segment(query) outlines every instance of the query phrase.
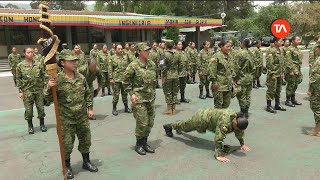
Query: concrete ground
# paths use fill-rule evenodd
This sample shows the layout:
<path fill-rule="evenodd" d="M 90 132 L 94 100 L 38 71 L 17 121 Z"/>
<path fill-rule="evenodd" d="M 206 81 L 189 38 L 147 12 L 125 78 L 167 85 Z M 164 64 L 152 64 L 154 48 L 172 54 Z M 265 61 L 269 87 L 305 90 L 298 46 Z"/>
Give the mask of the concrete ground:
<path fill-rule="evenodd" d="M 165 108 L 164 96 L 161 88 L 157 90 L 156 109 L 156 115 L 155 124 L 149 137 L 150 145 L 156 149 L 156 153 L 140 156 L 134 151 L 135 139 L 134 135 L 135 121 L 132 115 L 124 113 L 123 105 L 119 102 L 119 110 L 120 114 L 116 117 L 111 114 L 112 107 L 111 103 L 112 97 L 108 96 L 95 98 L 95 112 L 97 117 L 97 121 L 90 121 L 92 134 L 91 159 L 99 168 L 99 173 L 91 173 L 81 169 L 82 159 L 77 149 L 77 140 L 71 160 L 76 179 L 80 180 L 109 179 L 117 180 L 130 179 L 155 179 L 159 180 L 176 179 L 190 180 L 197 179 L 280 179 L 298 180 L 303 179 L 319 179 L 320 172 L 318 164 L 320 160 L 320 138 L 305 135 L 305 131 L 314 126 L 313 114 L 309 107 L 309 102 L 306 97 L 308 82 L 308 67 L 304 66 L 303 70 L 304 80 L 298 87 L 297 99 L 302 102 L 302 106 L 293 108 L 287 107 L 287 111 L 270 114 L 264 110 L 266 105 L 265 98 L 266 88 L 253 89 L 250 113 L 251 114 L 249 127 L 246 131 L 245 142 L 253 151 L 247 152 L 239 150 L 226 156 L 232 161 L 227 164 L 220 163 L 214 159 L 214 133 L 199 134 L 195 132 L 175 136 L 171 139 L 165 135 L 162 124 L 188 119 L 200 108 L 213 107 L 213 99 L 202 100 L 198 98 L 198 85 L 187 85 L 186 96 L 191 100 L 191 104 L 182 104 L 177 106 L 178 113 L 174 116 L 161 115 Z M 24 110 L 22 102 L 18 97 L 17 89 L 13 86 L 12 77 L 1 77 L 0 88 L 0 179 L 21 180 L 31 180 L 46 179 L 51 180 L 62 179 L 60 159 L 53 106 L 46 107 L 46 123 L 49 130 L 45 133 L 39 132 L 39 124 L 36 118 L 34 122 L 36 131 L 34 135 L 27 134 L 27 123 L 23 119 Z M 235 146 L 239 146 L 234 134 L 229 134 L 224 143 Z M 233 99 L 230 108 L 239 111 L 237 100 Z M 285 89 L 283 85 L 282 104 L 285 99 Z M 261 81 L 265 83 L 265 75 Z"/>

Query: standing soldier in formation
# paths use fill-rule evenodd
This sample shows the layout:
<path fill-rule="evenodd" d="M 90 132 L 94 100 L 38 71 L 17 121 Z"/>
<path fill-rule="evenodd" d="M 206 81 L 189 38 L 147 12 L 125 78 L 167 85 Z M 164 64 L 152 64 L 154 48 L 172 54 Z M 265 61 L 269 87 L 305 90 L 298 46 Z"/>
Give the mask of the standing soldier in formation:
<path fill-rule="evenodd" d="M 292 44 L 287 50 L 285 53 L 285 68 L 285 79 L 287 83 L 286 90 L 286 100 L 285 105 L 289 106 L 290 107 L 295 107 L 295 105 L 303 105 L 295 99 L 295 92 L 296 91 L 298 86 L 302 81 L 303 76 L 302 78 L 301 68 L 303 55 L 301 51 L 298 47 L 301 41 L 299 36 L 293 36 L 292 39 Z"/>
<path fill-rule="evenodd" d="M 316 54 L 315 51 L 317 47 L 320 43 L 320 37 L 316 37 L 314 40 L 315 42 L 316 40 L 316 42 L 315 46 L 312 47 L 309 52 L 309 72 L 311 72 L 311 67 L 317 59 L 319 56 L 319 54 Z"/>
<path fill-rule="evenodd" d="M 77 63 L 77 68 L 80 68 L 87 65 L 86 64 L 85 54 L 81 52 L 80 46 L 79 45 L 75 45 L 74 47 L 73 54 L 78 60 Z"/>
<path fill-rule="evenodd" d="M 198 55 L 197 49 L 195 47 L 195 43 L 193 42 L 191 42 L 191 46 L 189 50 L 187 51 L 186 52 L 189 63 L 189 76 L 190 80 L 191 78 L 193 79 L 189 81 L 191 82 L 189 83 L 193 84 L 195 83 L 195 78 L 197 71 Z"/>
<path fill-rule="evenodd" d="M 110 56 L 113 56 L 116 52 L 116 44 L 114 43 L 113 42 L 112 47 L 109 52 Z"/>
<path fill-rule="evenodd" d="M 288 39 L 286 39 L 284 43 L 284 46 L 281 47 L 285 53 L 286 52 L 288 51 L 291 44 L 290 40 Z"/>
<path fill-rule="evenodd" d="M 151 50 L 149 52 L 149 59 L 154 62 L 154 63 L 156 66 L 156 80 L 157 78 L 156 84 L 156 88 L 160 88 L 159 81 L 158 82 L 159 77 L 159 73 L 160 69 L 159 65 L 160 61 L 159 63 L 160 58 L 160 54 L 157 49 L 158 45 L 157 42 L 153 42 Z"/>
<path fill-rule="evenodd" d="M 125 43 L 125 45 L 123 51 L 124 55 L 129 51 L 129 47 L 130 47 L 129 43 Z"/>
<path fill-rule="evenodd" d="M 188 52 L 191 48 L 192 41 L 191 43 L 191 41 L 187 44 L 189 45 L 185 48 L 184 52 L 185 50 L 185 53 L 189 53 Z"/>
<path fill-rule="evenodd" d="M 267 66 L 266 65 L 267 71 L 267 77 L 266 82 L 267 88 L 268 88 L 266 93 L 267 105 L 266 111 L 272 113 L 276 113 L 276 110 L 285 111 L 286 111 L 286 109 L 280 105 L 280 100 L 282 81 L 283 80 L 284 66 L 285 62 L 284 61 L 284 52 L 280 49 L 282 41 L 282 39 L 274 37 L 273 41 L 275 47 L 271 48 L 270 49 L 267 54 L 266 58 Z M 271 102 L 274 98 L 275 100 L 275 108 L 271 107 Z"/>
<path fill-rule="evenodd" d="M 11 52 L 13 53 L 9 54 L 8 59 L 9 64 L 11 71 L 13 75 L 13 78 L 15 86 L 17 86 L 16 77 L 16 69 L 18 64 L 22 61 L 21 56 L 21 55 L 17 53 L 16 47 L 12 47 L 12 51 Z"/>
<path fill-rule="evenodd" d="M 232 63 L 229 54 L 232 45 L 230 41 L 223 40 L 219 43 L 219 48 L 220 46 L 221 50 L 217 52 L 209 62 L 209 64 L 208 71 L 210 80 L 212 83 L 212 89 L 214 97 L 214 107 L 217 108 L 228 108 L 230 104 L 232 96 L 232 88 L 234 83 L 233 79 L 235 75 L 234 76 L 234 72 L 232 69 Z"/>
<path fill-rule="evenodd" d="M 63 48 L 59 54 L 60 55 L 62 56 L 69 55 L 73 52 L 68 48 L 67 43 L 63 43 L 62 45 L 62 49 Z"/>
<path fill-rule="evenodd" d="M 128 61 L 128 65 L 129 64 L 136 59 L 135 55 L 136 53 L 135 48 L 135 44 L 133 43 L 129 43 L 129 48 L 127 52 L 125 53 L 127 54 L 124 54 L 125 59 Z"/>
<path fill-rule="evenodd" d="M 81 73 L 85 78 L 87 82 L 92 96 L 89 96 L 92 98 L 92 102 L 93 104 L 93 99 L 97 94 L 100 90 L 103 83 L 103 78 L 100 70 L 97 66 L 97 62 L 96 62 L 95 58 L 91 57 L 87 62 L 87 66 L 84 66 L 78 69 L 79 73 Z M 98 86 L 97 90 L 94 90 L 93 83 L 96 78 L 98 81 Z M 93 114 L 93 116 L 89 117 L 90 120 L 96 120 L 96 118 Z"/>
<path fill-rule="evenodd" d="M 28 121 L 28 130 L 29 134 L 34 134 L 33 124 L 32 120 L 33 116 L 33 105 L 35 104 L 37 109 L 38 115 L 40 122 L 40 130 L 46 133 L 47 129 L 44 124 L 44 119 L 45 115 L 44 108 L 44 96 L 43 92 L 44 88 L 45 73 L 43 64 L 34 62 L 34 52 L 32 48 L 25 48 L 24 50 L 25 60 L 19 63 L 16 68 L 17 84 L 19 91 L 19 96 L 23 101 L 25 109 L 24 119 Z"/>
<path fill-rule="evenodd" d="M 199 97 L 200 99 L 213 98 L 213 97 L 214 96 L 210 95 L 209 86 L 210 82 L 208 76 L 207 67 L 208 69 L 209 60 L 212 58 L 213 54 L 213 53 L 210 48 L 210 43 L 209 41 L 205 41 L 203 44 L 203 49 L 199 52 L 198 59 L 199 57 L 198 66 L 198 73 L 200 80 L 199 88 L 200 92 Z M 205 87 L 206 91 L 206 95 L 203 95 L 203 87 Z"/>
<path fill-rule="evenodd" d="M 148 58 L 149 51 L 151 48 L 145 43 L 138 43 L 137 46 L 139 57 L 137 60 L 132 61 L 126 69 L 124 77 L 124 85 L 129 93 L 130 94 L 133 110 L 133 115 L 136 120 L 136 130 L 135 128 L 136 144 L 135 151 L 141 155 L 145 155 L 147 151 L 149 153 L 153 153 L 156 151 L 150 147 L 147 142 L 148 141 L 148 137 L 154 124 L 155 112 L 154 102 L 156 97 L 155 85 L 157 80 L 156 77 L 156 66 L 153 61 Z"/>
<path fill-rule="evenodd" d="M 243 39 L 240 45 L 241 49 L 237 54 L 235 59 L 236 67 L 235 65 L 236 71 L 235 69 L 236 75 L 235 80 L 237 85 L 236 90 L 237 91 L 236 96 L 239 102 L 241 112 L 248 116 L 248 111 L 250 106 L 253 77 L 254 77 L 256 71 L 252 53 L 250 52 L 248 48 L 251 47 L 251 43 L 249 39 Z"/>
<path fill-rule="evenodd" d="M 38 48 L 34 48 L 34 58 L 35 62 L 39 62 L 42 63 L 41 60 L 43 56 L 39 53 Z"/>
<path fill-rule="evenodd" d="M 308 94 L 310 98 L 310 107 L 314 114 L 315 124 L 315 128 L 314 128 L 306 133 L 312 136 L 316 136 L 320 137 L 320 56 L 319 58 L 320 52 L 320 46 L 318 43 L 314 49 L 314 55 L 318 57 L 311 67 L 310 74 L 310 80 Z"/>
<path fill-rule="evenodd" d="M 179 84 L 181 97 L 180 102 L 185 103 L 189 103 L 189 99 L 188 101 L 185 97 L 185 91 L 187 82 L 188 66 L 189 65 L 188 60 L 186 56 L 186 53 L 182 50 L 183 46 L 182 41 L 178 41 L 175 52 L 178 57 L 179 61 L 178 69 L 179 77 Z"/>
<path fill-rule="evenodd" d="M 100 52 L 98 48 L 97 44 L 94 44 L 93 47 L 94 48 L 90 50 L 90 58 L 95 58 L 96 59 L 99 55 Z"/>
<path fill-rule="evenodd" d="M 224 140 L 227 134 L 234 132 L 237 139 L 238 139 L 241 146 L 240 148 L 245 151 L 250 151 L 249 147 L 245 145 L 244 140 L 244 131 L 248 125 L 248 118 L 241 113 L 237 113 L 230 109 L 221 109 L 210 108 L 206 109 L 199 109 L 189 120 L 175 122 L 171 124 L 167 124 L 163 125 L 163 126 L 168 137 L 173 137 L 172 129 L 174 129 L 179 133 L 183 132 L 187 132 L 196 131 L 200 133 L 206 133 L 206 130 L 210 131 L 215 133 L 214 142 L 215 140 L 215 157 L 218 161 L 223 162 L 230 162 L 230 160 L 222 156 L 222 153 L 228 151 L 227 145 L 224 145 Z"/>
<path fill-rule="evenodd" d="M 163 91 L 165 96 L 165 100 L 167 105 L 167 110 L 162 114 L 171 115 L 175 115 L 176 113 L 176 108 L 175 110 L 177 100 L 177 96 L 179 89 L 179 75 L 178 71 L 179 61 L 178 57 L 175 53 L 173 49 L 173 41 L 171 40 L 166 40 L 165 45 L 166 45 L 165 56 L 166 65 L 162 70 L 162 83 Z"/>
<path fill-rule="evenodd" d="M 261 48 L 261 41 L 259 40 L 257 40 L 255 44 L 256 46 L 256 47 L 252 49 L 253 59 L 255 63 L 256 70 L 253 82 L 253 88 L 257 88 L 262 87 L 261 83 L 260 82 L 260 78 L 262 74 L 263 68 L 263 53 L 260 48 Z"/>
<path fill-rule="evenodd" d="M 101 97 L 104 97 L 106 95 L 105 92 L 105 87 L 107 87 L 108 93 L 106 94 L 111 95 L 112 95 L 110 87 L 110 83 L 108 78 L 108 64 L 110 57 L 108 53 L 107 45 L 105 44 L 104 44 L 101 51 L 100 51 L 98 60 L 99 68 L 101 72 L 103 80 L 102 83 L 103 83 L 101 89 L 102 87 L 102 92 Z"/>
<path fill-rule="evenodd" d="M 63 71 L 58 74 L 56 79 L 50 79 L 45 92 L 47 102 L 52 102 L 52 96 L 50 88 L 56 85 L 57 89 L 58 105 L 62 131 L 62 137 L 65 161 L 67 179 L 73 179 L 74 177 L 70 162 L 70 156 L 72 152 L 76 134 L 79 141 L 78 149 L 81 153 L 83 158 L 83 163 L 82 168 L 90 171 L 91 172 L 98 172 L 98 168 L 90 161 L 90 155 L 89 157 L 91 142 L 91 133 L 88 118 L 94 115 L 92 108 L 93 104 L 90 89 L 83 75 L 76 71 L 76 63 L 77 57 L 70 55 L 65 56 L 61 56 L 58 62 L 58 66 L 63 67 Z"/>
<path fill-rule="evenodd" d="M 131 113 L 131 109 L 129 109 L 128 104 L 127 92 L 124 91 L 124 88 L 122 83 L 123 81 L 124 76 L 123 74 L 128 65 L 128 61 L 124 58 L 122 51 L 122 46 L 117 44 L 116 49 L 116 54 L 112 56 L 111 57 L 108 64 L 108 70 L 109 80 L 112 85 L 113 93 L 113 99 L 112 104 L 113 102 L 113 108 L 112 113 L 115 117 L 116 116 L 118 115 L 117 108 L 117 104 L 119 99 L 120 93 L 121 92 L 122 101 L 123 101 L 125 108 L 125 112 L 130 113 Z"/>

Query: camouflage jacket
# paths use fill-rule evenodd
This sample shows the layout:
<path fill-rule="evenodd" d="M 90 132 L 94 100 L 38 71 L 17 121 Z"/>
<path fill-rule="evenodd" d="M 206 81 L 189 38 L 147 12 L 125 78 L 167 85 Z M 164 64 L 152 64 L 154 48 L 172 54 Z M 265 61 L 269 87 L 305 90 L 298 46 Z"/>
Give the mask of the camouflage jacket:
<path fill-rule="evenodd" d="M 166 66 L 167 67 L 162 68 L 162 74 L 164 78 L 169 79 L 174 79 L 179 78 L 178 66 L 179 66 L 179 58 L 173 50 L 165 50 Z"/>
<path fill-rule="evenodd" d="M 100 51 L 98 49 L 94 50 L 96 49 L 91 49 L 90 52 L 90 58 L 97 58 L 99 55 Z"/>
<path fill-rule="evenodd" d="M 100 68 L 101 72 L 108 72 L 108 64 L 110 56 L 108 53 L 105 53 L 101 50 L 99 54 L 99 56 L 97 64 L 99 65 L 99 70 Z"/>
<path fill-rule="evenodd" d="M 315 96 L 320 97 L 320 58 L 319 56 L 317 60 L 311 67 L 310 77 L 309 84 L 309 90 L 312 94 L 312 96 Z"/>
<path fill-rule="evenodd" d="M 214 54 L 213 58 L 210 59 L 208 69 L 208 73 L 210 80 L 213 84 L 216 83 L 220 84 L 219 85 L 219 87 L 218 91 L 231 91 L 233 82 L 233 79 L 235 76 L 234 72 L 232 68 L 232 63 L 229 56 L 228 55 L 224 55 L 221 51 L 219 51 L 215 54 Z"/>
<path fill-rule="evenodd" d="M 109 51 L 110 56 L 112 56 L 116 54 L 115 51 L 114 47 L 113 49 L 112 47 Z"/>
<path fill-rule="evenodd" d="M 158 69 L 159 66 L 160 61 L 159 63 L 160 60 L 160 54 L 157 50 L 151 49 L 149 53 L 149 59 L 154 62 L 154 63 L 157 67 Z"/>
<path fill-rule="evenodd" d="M 98 82 L 98 85 L 100 88 L 103 82 L 103 78 L 100 70 L 97 66 L 97 71 L 94 73 L 90 72 L 88 66 L 84 67 L 86 68 L 79 68 L 78 71 L 80 73 L 84 76 L 90 88 L 93 88 L 93 83 L 96 78 Z"/>
<path fill-rule="evenodd" d="M 252 84 L 253 79 L 255 72 L 256 67 L 255 66 L 253 59 L 253 54 L 247 49 L 242 49 L 240 50 L 239 50 L 235 57 L 235 69 L 236 75 L 235 79 L 237 82 L 237 84 L 244 85 Z"/>
<path fill-rule="evenodd" d="M 191 50 L 193 50 L 188 46 L 184 49 L 185 53 L 187 53 Z"/>
<path fill-rule="evenodd" d="M 32 61 L 32 65 L 29 65 L 25 60 L 21 62 L 17 66 L 16 70 L 17 86 L 18 87 L 20 92 L 42 92 L 44 88 L 45 82 L 45 72 L 43 64 L 42 64 L 38 62 Z"/>
<path fill-rule="evenodd" d="M 156 94 L 155 88 L 156 86 L 156 66 L 153 61 L 148 61 L 148 65 L 143 65 L 138 58 L 135 61 L 131 62 L 125 71 L 123 85 L 124 83 L 125 90 L 129 92 L 130 96 L 133 95 L 133 94 L 137 96 L 137 103 L 149 102 L 153 102 L 155 100 Z"/>
<path fill-rule="evenodd" d="M 9 65 L 11 69 L 15 69 L 20 62 L 22 62 L 22 59 L 20 54 L 15 54 L 11 53 L 10 55 L 9 53 L 8 59 Z"/>
<path fill-rule="evenodd" d="M 128 62 L 129 65 L 132 61 L 136 60 L 135 53 L 130 50 L 128 51 L 127 52 L 127 53 L 123 55 L 124 59 Z"/>
<path fill-rule="evenodd" d="M 62 123 L 69 124 L 73 124 L 82 123 L 77 121 L 83 116 L 87 114 L 87 109 L 92 109 L 93 104 L 92 99 L 92 95 L 89 87 L 84 76 L 77 72 L 73 73 L 75 74 L 74 79 L 71 80 L 67 78 L 63 71 L 57 74 L 57 90 L 58 104 L 61 120 Z M 45 90 L 45 97 L 46 101 L 51 102 L 53 101 L 51 91 L 48 87 Z"/>
<path fill-rule="evenodd" d="M 300 74 L 301 70 L 302 60 L 303 56 L 301 50 L 297 47 L 290 46 L 285 53 L 285 72 L 287 74 L 293 72 L 299 72 Z"/>
<path fill-rule="evenodd" d="M 237 115 L 236 112 L 230 109 L 223 109 L 210 108 L 206 109 L 203 109 L 197 112 L 197 114 L 201 120 L 201 121 L 205 121 L 205 123 L 199 123 L 204 127 L 200 127 L 204 130 L 208 130 L 215 133 L 215 139 L 214 137 L 215 145 L 215 155 L 216 157 L 220 157 L 222 153 L 224 143 L 224 139 L 225 139 L 227 134 L 234 132 L 236 137 L 239 141 L 240 145 L 244 145 L 244 131 L 236 130 L 233 129 L 232 124 L 233 119 L 235 119 Z"/>
<path fill-rule="evenodd" d="M 256 67 L 263 67 L 263 53 L 260 48 L 255 47 L 251 49 L 253 56 L 254 60 L 253 58 Z"/>
<path fill-rule="evenodd" d="M 268 55 L 266 57 L 266 61 L 267 65 L 266 66 L 267 70 L 267 74 L 270 75 L 274 75 L 275 77 L 279 77 L 283 75 L 284 71 L 284 54 L 282 50 L 275 47 L 273 47 L 268 51 Z"/>
<path fill-rule="evenodd" d="M 110 80 L 114 80 L 116 82 L 122 82 L 123 80 L 124 75 L 124 71 L 125 71 L 129 63 L 128 62 L 123 56 L 119 56 L 115 54 L 116 55 L 111 56 L 110 60 L 109 58 L 108 69 L 108 75 Z"/>
<path fill-rule="evenodd" d="M 178 69 L 179 77 L 185 77 L 187 76 L 188 68 L 189 66 L 187 65 L 189 65 L 188 60 L 186 56 L 186 54 L 183 50 L 179 51 L 175 50 L 177 51 L 175 51 L 177 56 L 178 56 L 179 62 Z"/>
<path fill-rule="evenodd" d="M 187 51 L 186 52 L 186 53 L 188 60 L 191 65 L 196 64 L 197 64 L 198 60 L 198 53 L 196 48 L 192 49 L 191 48 Z"/>
<path fill-rule="evenodd" d="M 320 55 L 320 54 L 316 55 L 315 52 L 315 50 L 316 46 L 314 46 L 310 49 L 309 56 L 309 66 L 311 67 Z"/>
<path fill-rule="evenodd" d="M 207 50 L 209 51 L 207 51 L 203 49 L 199 52 L 198 57 L 199 61 L 198 62 L 198 70 L 200 74 L 200 71 L 203 75 L 207 75 L 208 71 L 207 73 L 207 69 L 208 67 L 209 61 L 212 57 L 213 56 L 213 52 L 209 49 Z"/>
<path fill-rule="evenodd" d="M 82 66 L 87 66 L 86 57 L 85 59 L 85 54 L 83 53 L 76 54 L 74 53 L 72 54 L 78 58 L 80 59 L 77 61 L 77 68 L 84 67 Z"/>

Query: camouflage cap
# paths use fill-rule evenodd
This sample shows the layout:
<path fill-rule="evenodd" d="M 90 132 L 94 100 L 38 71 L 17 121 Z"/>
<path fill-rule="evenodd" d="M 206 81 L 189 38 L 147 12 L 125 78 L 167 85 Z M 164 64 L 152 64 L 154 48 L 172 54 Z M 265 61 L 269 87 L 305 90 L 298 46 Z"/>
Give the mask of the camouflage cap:
<path fill-rule="evenodd" d="M 61 63 L 61 59 L 62 60 L 68 61 L 79 60 L 79 58 L 70 54 L 66 54 L 68 55 L 59 55 L 59 56 L 57 64 L 59 67 L 62 67 L 60 61 Z"/>
<path fill-rule="evenodd" d="M 136 45 L 136 50 L 141 51 L 146 51 L 151 49 L 152 48 L 148 46 L 147 43 L 143 42 L 141 42 Z"/>
<path fill-rule="evenodd" d="M 174 41 L 172 40 L 166 39 L 168 40 L 164 40 L 166 46 L 173 46 L 174 45 Z"/>

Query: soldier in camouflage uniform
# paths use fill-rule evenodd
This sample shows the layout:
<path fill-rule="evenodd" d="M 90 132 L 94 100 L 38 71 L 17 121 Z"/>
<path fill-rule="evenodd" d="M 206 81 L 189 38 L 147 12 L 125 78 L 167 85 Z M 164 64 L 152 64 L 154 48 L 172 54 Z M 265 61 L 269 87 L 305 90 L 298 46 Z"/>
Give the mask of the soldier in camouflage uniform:
<path fill-rule="evenodd" d="M 113 56 L 116 52 L 116 44 L 114 43 L 113 42 L 112 47 L 109 52 L 110 56 Z"/>
<path fill-rule="evenodd" d="M 135 48 L 135 44 L 133 43 L 129 43 L 129 48 L 127 52 L 123 55 L 126 60 L 126 62 L 127 60 L 129 65 L 132 61 L 136 60 L 135 54 L 136 54 Z"/>
<path fill-rule="evenodd" d="M 17 86 L 16 77 L 16 69 L 18 64 L 22 61 L 21 56 L 21 55 L 17 53 L 17 51 L 15 47 L 12 47 L 12 52 L 10 55 L 9 53 L 8 60 L 11 71 L 13 75 L 13 78 L 15 86 Z"/>
<path fill-rule="evenodd" d="M 98 48 L 97 44 L 94 44 L 92 49 L 90 51 L 90 58 L 96 58 L 94 59 L 98 58 L 100 52 Z"/>
<path fill-rule="evenodd" d="M 190 51 L 191 49 L 192 42 L 191 41 L 187 44 L 189 45 L 184 49 L 185 53 L 188 53 L 189 49 Z"/>
<path fill-rule="evenodd" d="M 39 62 L 43 64 L 42 59 L 43 56 L 39 53 L 38 48 L 34 48 L 34 58 L 35 62 Z"/>
<path fill-rule="evenodd" d="M 302 103 L 298 102 L 295 97 L 295 90 L 296 92 L 298 86 L 302 81 L 302 75 L 301 70 L 302 60 L 303 56 L 301 50 L 297 47 L 300 43 L 300 37 L 296 36 L 292 36 L 292 44 L 287 50 L 285 53 L 285 73 L 285 79 L 287 83 L 286 90 L 286 101 L 285 105 L 286 105 L 290 107 L 295 107 L 295 105 L 302 105 Z"/>
<path fill-rule="evenodd" d="M 248 48 L 251 47 L 251 41 L 248 39 L 243 39 L 240 46 L 241 48 L 237 54 L 235 58 L 235 62 L 236 64 L 235 69 L 236 75 L 235 80 L 237 85 L 236 90 L 236 96 L 239 102 L 240 108 L 242 113 L 243 113 L 248 116 L 248 111 L 250 106 L 253 77 L 254 77 L 256 71 L 254 62 L 253 55 L 249 50 Z"/>
<path fill-rule="evenodd" d="M 67 178 L 72 180 L 74 177 L 70 163 L 70 156 L 72 152 L 76 134 L 79 141 L 78 149 L 81 153 L 83 158 L 83 163 L 82 168 L 90 171 L 91 172 L 97 172 L 98 168 L 92 163 L 91 163 L 89 155 L 91 143 L 91 136 L 90 125 L 87 117 L 92 117 L 94 114 L 92 110 L 93 103 L 92 100 L 92 94 L 84 76 L 76 71 L 76 63 L 77 57 L 71 55 L 61 56 L 60 57 L 58 64 L 64 70 L 58 74 L 56 79 L 50 79 L 45 92 L 47 102 L 52 102 L 52 97 L 50 87 L 57 86 L 57 92 L 59 112 L 61 123 L 63 144 Z"/>
<path fill-rule="evenodd" d="M 87 61 L 88 66 L 84 66 L 78 69 L 78 72 L 82 74 L 85 77 L 89 87 L 92 96 L 90 96 L 92 99 L 92 101 L 93 103 L 93 99 L 97 94 L 100 90 L 102 85 L 103 85 L 103 79 L 102 74 L 99 68 L 98 66 L 97 68 L 97 63 L 95 59 L 96 58 L 92 58 Z M 96 78 L 98 82 L 98 88 L 95 90 L 94 91 L 93 83 Z M 94 116 L 90 117 L 89 118 L 89 119 L 94 120 L 96 120 L 96 117 Z"/>
<path fill-rule="evenodd" d="M 266 82 L 267 88 L 268 88 L 266 93 L 267 105 L 266 111 L 270 112 L 271 113 L 276 113 L 276 110 L 285 111 L 287 110 L 281 106 L 280 103 L 281 86 L 282 86 L 283 75 L 285 66 L 284 57 L 284 52 L 280 49 L 282 40 L 283 39 L 275 38 L 273 40 L 275 47 L 271 48 L 270 49 L 267 53 L 266 59 L 267 65 L 266 64 L 267 72 L 267 77 Z M 275 108 L 271 107 L 271 102 L 274 98 L 275 100 Z"/>
<path fill-rule="evenodd" d="M 189 64 L 188 60 L 186 56 L 186 53 L 182 50 L 183 46 L 182 41 L 178 41 L 175 52 L 177 54 L 179 61 L 178 71 L 179 75 L 179 84 L 181 97 L 180 102 L 185 103 L 189 103 L 189 100 L 185 98 L 185 92 L 187 81 L 188 66 Z"/>
<path fill-rule="evenodd" d="M 129 43 L 125 43 L 125 48 L 124 46 L 123 52 L 124 54 L 122 55 L 124 55 L 129 51 L 130 47 Z"/>
<path fill-rule="evenodd" d="M 261 83 L 260 82 L 260 78 L 262 74 L 263 68 L 263 53 L 260 48 L 261 48 L 261 41 L 259 40 L 258 39 L 255 43 L 256 47 L 254 48 L 252 48 L 252 52 L 256 69 L 256 71 L 253 82 L 253 88 L 257 88 L 262 87 Z"/>
<path fill-rule="evenodd" d="M 137 47 L 139 58 L 131 62 L 127 68 L 125 72 L 124 79 L 124 85 L 129 93 L 131 98 L 133 113 L 133 115 L 136 120 L 136 130 L 135 128 L 136 144 L 135 151 L 141 155 L 145 155 L 147 151 L 149 153 L 153 153 L 156 151 L 147 144 L 148 138 L 154 123 L 155 113 L 154 100 L 155 102 L 156 94 L 155 88 L 157 79 L 156 78 L 156 69 L 157 67 L 153 61 L 148 58 L 149 51 L 151 48 L 145 43 L 138 43 Z"/>
<path fill-rule="evenodd" d="M 244 144 L 244 131 L 248 125 L 248 119 L 241 113 L 237 113 L 230 109 L 219 109 L 209 108 L 207 109 L 199 109 L 189 120 L 175 122 L 171 124 L 167 124 L 163 125 L 167 136 L 173 137 L 172 129 L 175 129 L 178 133 L 196 131 L 200 133 L 206 133 L 206 130 L 210 131 L 215 133 L 214 142 L 215 140 L 215 157 L 218 161 L 225 162 L 229 162 L 229 159 L 222 156 L 222 152 L 227 151 L 228 146 L 224 145 L 224 140 L 227 134 L 234 132 L 236 137 L 240 141 L 241 149 L 245 151 L 250 151 L 250 148 Z"/>
<path fill-rule="evenodd" d="M 68 48 L 68 47 L 66 43 L 63 43 L 62 45 L 63 51 L 62 49 L 60 53 L 58 54 L 62 56 L 69 55 L 73 52 Z"/>
<path fill-rule="evenodd" d="M 157 71 L 156 74 L 157 83 L 156 84 L 156 88 L 160 88 L 159 81 L 158 83 L 159 75 L 160 68 L 159 66 L 160 54 L 157 49 L 157 42 L 153 42 L 152 47 L 152 48 L 149 52 L 149 58 L 152 62 L 153 61 L 157 68 L 156 71 Z"/>
<path fill-rule="evenodd" d="M 17 84 L 19 91 L 19 95 L 21 99 L 23 99 L 25 110 L 24 118 L 28 123 L 28 130 L 29 134 L 34 134 L 33 123 L 32 124 L 33 112 L 33 105 L 35 104 L 37 109 L 38 115 L 40 122 L 40 130 L 45 133 L 47 130 L 44 124 L 44 119 L 45 115 L 44 108 L 44 97 L 43 93 L 44 87 L 45 73 L 43 64 L 35 62 L 33 58 L 34 58 L 34 52 L 32 48 L 24 49 L 25 60 L 18 64 L 16 70 Z"/>
<path fill-rule="evenodd" d="M 86 64 L 85 54 L 81 52 L 81 49 L 79 45 L 75 45 L 73 50 L 73 54 L 71 54 L 79 59 L 77 62 L 77 68 L 80 68 L 87 65 Z M 64 56 L 66 55 L 61 55 Z"/>
<path fill-rule="evenodd" d="M 231 42 L 226 41 L 222 40 L 219 45 L 221 48 L 221 50 L 217 52 L 209 62 L 208 72 L 210 80 L 212 83 L 212 89 L 214 97 L 214 107 L 217 108 L 228 108 L 231 102 L 232 95 L 233 79 L 235 76 L 234 72 L 232 69 L 232 63 L 230 59 L 229 53 L 232 45 Z"/>
<path fill-rule="evenodd" d="M 311 74 L 311 67 L 320 55 L 315 53 L 315 51 L 317 47 L 320 43 L 320 37 L 316 37 L 314 40 L 316 41 L 316 45 L 311 48 L 309 52 L 309 71 Z"/>
<path fill-rule="evenodd" d="M 189 79 L 191 84 L 194 84 L 195 82 L 195 76 L 197 72 L 198 55 L 197 49 L 195 47 L 195 43 L 193 42 L 191 42 L 191 48 L 187 51 L 186 52 L 189 63 L 189 78 L 192 78 L 192 80 Z"/>
<path fill-rule="evenodd" d="M 320 45 L 318 44 L 317 44 L 314 50 L 315 56 L 318 56 L 317 60 L 315 61 L 311 67 L 310 74 L 310 78 L 308 94 L 310 98 L 310 107 L 314 114 L 315 124 L 315 128 L 307 132 L 307 134 L 320 137 L 320 56 L 319 58 L 320 52 Z"/>
<path fill-rule="evenodd" d="M 179 61 L 178 57 L 174 51 L 173 48 L 173 41 L 168 39 L 165 43 L 166 47 L 164 54 L 166 61 L 166 66 L 162 68 L 162 83 L 163 91 L 165 96 L 165 100 L 167 105 L 167 109 L 163 114 L 169 115 L 173 115 L 177 114 L 175 109 L 177 100 L 177 96 L 179 89 L 179 76 L 178 71 Z"/>
<path fill-rule="evenodd" d="M 106 94 L 111 95 L 112 95 L 110 87 L 110 83 L 108 78 L 108 64 L 110 56 L 108 53 L 107 45 L 105 44 L 104 44 L 102 49 L 99 54 L 98 62 L 99 68 L 101 71 L 102 76 L 103 78 L 102 91 L 101 97 L 104 97 L 105 95 L 105 87 L 107 87 L 108 93 Z"/>
<path fill-rule="evenodd" d="M 198 72 L 200 80 L 199 88 L 200 92 L 199 97 L 201 99 L 206 99 L 206 97 L 210 98 L 214 98 L 212 97 L 214 96 L 210 95 L 209 88 L 210 81 L 208 77 L 207 69 L 209 61 L 209 59 L 211 59 L 213 55 L 213 53 L 210 48 L 209 50 L 210 44 L 210 42 L 206 41 L 203 44 L 203 49 L 199 52 L 198 59 L 199 57 L 198 66 Z M 205 87 L 206 91 L 206 95 L 203 95 L 203 87 Z"/>
<path fill-rule="evenodd" d="M 117 44 L 116 49 L 116 54 L 112 56 L 111 57 L 108 64 L 108 70 L 109 80 L 112 85 L 113 93 L 113 108 L 112 113 L 115 117 L 116 116 L 118 115 L 117 108 L 117 104 L 119 99 L 120 93 L 121 92 L 122 101 L 123 101 L 125 108 L 125 112 L 129 113 L 133 112 L 129 109 L 127 96 L 128 96 L 127 92 L 124 91 L 124 88 L 122 83 L 124 76 L 123 78 L 123 73 L 127 67 L 129 63 L 128 62 L 124 57 L 122 51 L 122 46 Z"/>

